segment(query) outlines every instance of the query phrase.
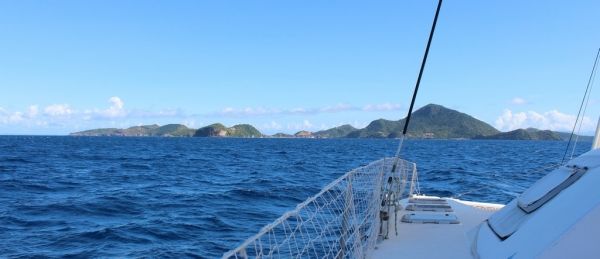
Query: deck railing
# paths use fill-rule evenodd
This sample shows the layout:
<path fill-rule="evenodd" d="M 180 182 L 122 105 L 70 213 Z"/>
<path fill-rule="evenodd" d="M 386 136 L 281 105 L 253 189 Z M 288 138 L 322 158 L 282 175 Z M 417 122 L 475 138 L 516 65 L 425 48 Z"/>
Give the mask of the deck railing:
<path fill-rule="evenodd" d="M 385 237 L 389 231 L 381 215 L 390 210 L 403 195 L 409 173 L 413 179 L 417 168 L 414 163 L 400 160 L 396 172 L 391 173 L 393 158 L 386 158 L 348 172 L 325 187 L 316 195 L 297 205 L 296 209 L 286 213 L 274 222 L 266 226 L 256 235 L 252 237 L 235 249 L 224 254 L 223 258 L 366 258 L 372 251 L 379 236 Z"/>

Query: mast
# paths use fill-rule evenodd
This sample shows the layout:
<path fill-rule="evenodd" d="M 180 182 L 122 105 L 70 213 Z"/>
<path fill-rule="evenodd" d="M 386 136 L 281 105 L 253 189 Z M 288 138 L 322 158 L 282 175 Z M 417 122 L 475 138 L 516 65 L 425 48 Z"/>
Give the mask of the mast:
<path fill-rule="evenodd" d="M 599 119 L 597 127 L 595 136 L 593 141 L 592 144 L 591 150 L 593 150 L 599 148 L 600 148 L 600 119 Z"/>
<path fill-rule="evenodd" d="M 402 147 L 405 137 L 412 112 L 417 94 L 420 83 L 425 66 L 435 29 L 442 3 L 442 0 L 439 0 L 435 16 L 430 33 L 428 42 L 420 70 L 414 91 L 408 113 L 400 140 L 399 146 L 396 154 L 394 163 L 391 171 L 394 173 L 399 159 Z"/>

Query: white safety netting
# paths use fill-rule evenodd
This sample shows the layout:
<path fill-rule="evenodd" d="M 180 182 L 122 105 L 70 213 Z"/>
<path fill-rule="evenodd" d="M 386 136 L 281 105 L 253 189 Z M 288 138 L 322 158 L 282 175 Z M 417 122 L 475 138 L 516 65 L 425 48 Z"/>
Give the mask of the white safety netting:
<path fill-rule="evenodd" d="M 407 176 L 417 169 L 413 163 L 400 160 L 394 173 L 390 172 L 395 159 L 385 158 L 349 172 L 334 181 L 313 197 L 298 205 L 295 210 L 288 212 L 274 222 L 266 226 L 256 235 L 249 239 L 237 248 L 224 254 L 224 258 L 364 258 L 372 252 L 379 235 L 387 236 L 389 223 L 382 227 L 381 213 L 391 208 L 403 194 L 407 180 Z"/>

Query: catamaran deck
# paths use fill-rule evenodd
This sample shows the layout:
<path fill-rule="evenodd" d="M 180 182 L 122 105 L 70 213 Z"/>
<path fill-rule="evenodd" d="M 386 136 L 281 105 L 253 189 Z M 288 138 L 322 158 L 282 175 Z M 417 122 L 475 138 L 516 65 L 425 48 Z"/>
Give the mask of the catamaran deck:
<path fill-rule="evenodd" d="M 439 212 L 429 211 L 414 211 L 406 210 L 408 206 L 416 203 L 409 203 L 409 199 L 404 199 L 399 202 L 403 209 L 398 211 L 396 219 L 393 211 L 391 212 L 388 239 L 379 240 L 372 255 L 372 258 L 472 258 L 471 249 L 471 243 L 467 237 L 467 233 L 504 205 L 471 202 L 452 199 L 445 199 L 446 203 L 450 206 L 453 212 L 446 211 L 447 209 L 438 209 Z M 453 214 L 460 223 L 418 223 L 418 217 L 422 215 L 426 218 L 432 218 L 428 222 L 433 221 L 437 218 L 453 218 Z M 402 217 L 406 214 L 413 214 L 417 215 L 412 223 L 401 222 Z M 398 236 L 393 225 L 394 220 L 397 220 L 397 224 Z M 426 207 L 426 210 L 431 210 L 431 207 Z M 387 223 L 384 223 L 384 229 Z"/>

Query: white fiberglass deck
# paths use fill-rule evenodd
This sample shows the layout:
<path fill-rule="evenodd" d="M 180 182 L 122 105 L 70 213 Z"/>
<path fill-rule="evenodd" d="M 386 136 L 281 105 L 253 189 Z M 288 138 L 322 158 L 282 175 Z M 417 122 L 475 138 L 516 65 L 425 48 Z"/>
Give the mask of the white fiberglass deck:
<path fill-rule="evenodd" d="M 373 259 L 386 258 L 472 258 L 471 251 L 471 239 L 467 238 L 467 233 L 504 205 L 468 202 L 452 199 L 446 199 L 446 201 L 452 208 L 454 212 L 409 211 L 404 209 L 410 204 L 406 198 L 400 201 L 403 209 L 398 211 L 397 216 L 397 223 L 398 235 L 396 235 L 393 222 L 395 213 L 391 212 L 388 239 L 378 242 L 372 256 Z M 446 215 L 444 214 L 456 215 L 460 223 L 456 224 L 410 223 L 403 223 L 400 220 L 404 214 L 425 214 Z"/>

